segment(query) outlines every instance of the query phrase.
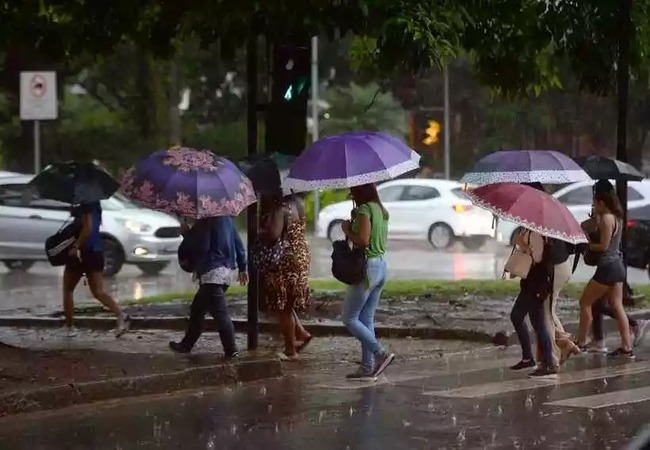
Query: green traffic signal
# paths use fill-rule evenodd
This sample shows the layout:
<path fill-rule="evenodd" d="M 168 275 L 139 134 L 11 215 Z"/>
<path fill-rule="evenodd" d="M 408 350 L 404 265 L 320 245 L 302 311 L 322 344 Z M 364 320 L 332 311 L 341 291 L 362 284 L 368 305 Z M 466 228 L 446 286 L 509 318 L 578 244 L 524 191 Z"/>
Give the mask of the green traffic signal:
<path fill-rule="evenodd" d="M 284 95 L 284 99 L 287 101 L 291 101 L 295 96 L 300 96 L 303 92 L 307 84 L 307 77 L 298 77 L 293 83 L 289 85 Z"/>

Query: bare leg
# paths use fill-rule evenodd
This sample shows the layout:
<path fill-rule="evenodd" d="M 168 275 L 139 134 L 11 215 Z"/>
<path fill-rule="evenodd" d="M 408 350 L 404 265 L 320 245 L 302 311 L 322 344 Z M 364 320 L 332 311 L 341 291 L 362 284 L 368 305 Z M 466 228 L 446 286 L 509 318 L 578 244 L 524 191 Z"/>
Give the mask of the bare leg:
<path fill-rule="evenodd" d="M 91 272 L 87 277 L 90 290 L 93 296 L 119 318 L 123 316 L 122 310 L 113 298 L 105 290 L 103 276 L 102 272 Z"/>
<path fill-rule="evenodd" d="M 311 338 L 311 334 L 307 332 L 301 323 L 299 318 L 294 309 L 292 312 L 294 316 L 295 326 L 295 336 L 297 341 L 303 341 L 307 340 Z"/>
<path fill-rule="evenodd" d="M 65 325 L 69 328 L 73 326 L 74 308 L 74 299 L 73 297 L 74 291 L 82 276 L 81 273 L 66 266 L 64 270 L 63 281 L 63 305 L 65 321 Z"/>
<path fill-rule="evenodd" d="M 618 328 L 621 338 L 621 348 L 628 353 L 632 348 L 632 343 L 631 339 L 629 321 L 623 307 L 623 283 L 616 283 L 613 287 L 609 299 L 610 305 L 614 311 Z"/>
<path fill-rule="evenodd" d="M 591 307 L 595 301 L 596 301 L 608 292 L 609 287 L 601 284 L 591 279 L 584 289 L 580 299 L 580 315 L 579 330 L 577 340 L 577 344 L 581 346 L 586 344 L 588 330 L 592 320 L 592 314 Z"/>
<path fill-rule="evenodd" d="M 295 335 L 295 327 L 296 327 L 294 315 L 292 308 L 284 311 L 279 312 L 279 324 L 284 338 L 285 348 L 284 354 L 291 357 L 296 355 L 295 344 L 296 340 Z"/>

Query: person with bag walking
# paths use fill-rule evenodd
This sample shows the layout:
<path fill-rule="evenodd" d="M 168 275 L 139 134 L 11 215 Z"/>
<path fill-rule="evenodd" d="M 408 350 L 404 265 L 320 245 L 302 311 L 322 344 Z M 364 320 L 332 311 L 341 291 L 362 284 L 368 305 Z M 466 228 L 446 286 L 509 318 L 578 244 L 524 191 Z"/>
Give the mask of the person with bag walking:
<path fill-rule="evenodd" d="M 592 320 L 592 306 L 600 299 L 607 296 L 616 317 L 617 324 L 621 338 L 621 346 L 616 350 L 610 353 L 611 356 L 621 356 L 634 359 L 630 329 L 630 325 L 623 306 L 623 284 L 626 278 L 626 271 L 624 266 L 620 249 L 623 229 L 622 219 L 623 211 L 612 185 L 608 180 L 600 180 L 594 185 L 593 202 L 594 216 L 583 223 L 583 229 L 591 235 L 594 231 L 598 231 L 599 236 L 598 242 L 592 241 L 589 245 L 589 260 L 596 258 L 597 268 L 592 278 L 585 287 L 580 299 L 580 316 L 579 331 L 576 343 L 583 351 L 587 351 L 587 333 Z"/>
<path fill-rule="evenodd" d="M 306 233 L 307 225 L 304 202 L 295 195 L 284 198 L 279 185 L 275 193 L 262 194 L 261 199 L 261 224 L 258 247 L 254 251 L 261 277 L 263 296 L 261 310 L 276 313 L 284 341 L 284 351 L 277 355 L 284 361 L 297 361 L 299 353 L 307 347 L 313 337 L 306 331 L 298 318 L 297 311 L 302 311 L 308 308 L 310 299 L 309 280 L 311 257 Z"/>
<path fill-rule="evenodd" d="M 82 277 L 86 277 L 92 295 L 117 317 L 117 326 L 115 330 L 116 337 L 120 337 L 128 331 L 130 319 L 123 311 L 111 295 L 106 292 L 104 285 L 104 279 L 103 275 L 104 265 L 103 243 L 100 233 L 102 214 L 101 203 L 97 201 L 78 205 L 72 209 L 71 214 L 75 221 L 80 222 L 80 232 L 70 249 L 66 260 L 63 278 L 63 300 L 65 323 L 68 337 L 74 337 L 76 333 L 73 327 L 74 305 L 74 291 Z"/>
<path fill-rule="evenodd" d="M 553 265 L 550 259 L 550 248 L 546 239 L 538 233 L 526 230 L 516 236 L 516 244 L 523 253 L 529 256 L 529 269 L 517 274 L 522 277 L 520 284 L 520 292 L 511 311 L 510 317 L 522 350 L 522 360 L 510 368 L 515 371 L 537 367 L 533 354 L 528 328 L 525 323 L 525 319 L 528 315 L 534 330 L 541 355 L 540 365 L 530 375 L 531 377 L 548 378 L 557 378 L 557 369 L 554 359 L 553 344 L 547 324 L 544 305 L 547 297 L 552 296 L 552 285 Z"/>
<path fill-rule="evenodd" d="M 237 358 L 239 354 L 236 343 L 234 328 L 227 305 L 225 296 L 230 284 L 237 279 L 242 286 L 248 282 L 246 251 L 235 227 L 232 217 L 223 216 L 199 219 L 192 225 L 183 223 L 184 239 L 179 250 L 179 261 L 184 270 L 193 271 L 193 276 L 200 284 L 190 307 L 190 318 L 184 338 L 179 342 L 169 342 L 170 349 L 178 353 L 190 353 L 202 333 L 205 315 L 208 311 L 215 320 L 226 358 Z"/>
<path fill-rule="evenodd" d="M 375 184 L 367 184 L 350 188 L 350 193 L 356 207 L 352 215 L 352 220 L 343 222 L 342 229 L 347 239 L 356 247 L 365 249 L 366 267 L 364 279 L 358 283 L 348 286 L 343 305 L 342 320 L 351 334 L 361 342 L 362 352 L 362 362 L 357 371 L 346 376 L 349 379 L 373 379 L 379 375 L 391 364 L 395 357 L 381 346 L 375 336 L 374 325 L 375 314 L 387 277 L 387 266 L 384 257 L 387 239 L 389 214 L 380 201 Z"/>

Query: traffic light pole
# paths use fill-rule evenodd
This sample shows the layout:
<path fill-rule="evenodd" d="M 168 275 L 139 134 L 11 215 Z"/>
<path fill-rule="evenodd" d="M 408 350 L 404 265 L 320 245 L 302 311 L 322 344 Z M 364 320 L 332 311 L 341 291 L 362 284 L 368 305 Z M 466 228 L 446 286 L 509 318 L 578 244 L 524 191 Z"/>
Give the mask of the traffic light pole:
<path fill-rule="evenodd" d="M 312 126 L 312 142 L 319 140 L 319 93 L 318 89 L 319 85 L 318 62 L 319 42 L 318 36 L 313 36 L 311 42 L 311 104 Z M 314 227 L 316 227 L 319 214 L 320 205 L 319 190 L 314 190 L 312 194 L 313 196 L 313 203 Z"/>
<path fill-rule="evenodd" d="M 445 179 L 450 179 L 450 112 L 449 89 L 449 75 L 448 64 L 446 64 L 444 68 L 444 117 L 443 122 L 444 130 L 443 134 L 444 144 L 444 171 Z"/>

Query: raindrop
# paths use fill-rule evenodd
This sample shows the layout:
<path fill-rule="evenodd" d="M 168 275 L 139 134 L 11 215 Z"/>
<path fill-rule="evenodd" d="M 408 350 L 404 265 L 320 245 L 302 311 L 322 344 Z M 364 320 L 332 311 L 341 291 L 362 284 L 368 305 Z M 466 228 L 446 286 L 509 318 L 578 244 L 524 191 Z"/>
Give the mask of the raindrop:
<path fill-rule="evenodd" d="M 496 415 L 499 417 L 503 415 L 503 409 L 501 404 L 498 404 L 496 410 Z"/>
<path fill-rule="evenodd" d="M 455 427 L 457 426 L 457 419 L 455 415 L 452 415 L 452 426 Z"/>
<path fill-rule="evenodd" d="M 579 433 L 582 437 L 583 436 L 586 434 L 586 427 L 580 426 L 579 425 L 578 431 L 579 429 Z"/>
<path fill-rule="evenodd" d="M 214 450 L 215 448 L 214 438 L 213 440 L 212 436 L 208 441 L 206 447 L 207 450 Z"/>
<path fill-rule="evenodd" d="M 605 415 L 607 421 L 611 423 L 612 422 L 614 421 L 613 417 L 611 416 L 610 412 L 606 412 Z"/>
<path fill-rule="evenodd" d="M 264 385 L 260 390 L 260 395 L 262 396 L 266 396 L 267 392 L 266 388 Z"/>
<path fill-rule="evenodd" d="M 605 388 L 608 384 L 608 383 L 607 379 L 604 379 L 602 380 L 602 384 Z"/>
<path fill-rule="evenodd" d="M 476 412 L 478 412 L 480 408 L 478 402 L 476 402 L 473 407 L 473 410 Z"/>
<path fill-rule="evenodd" d="M 589 409 L 588 412 L 588 416 L 590 420 L 593 420 L 595 414 L 593 410 L 594 409 Z"/>
<path fill-rule="evenodd" d="M 271 405 L 270 403 L 267 408 L 268 413 L 271 414 L 273 407 L 272 403 Z"/>
<path fill-rule="evenodd" d="M 325 411 L 320 411 L 319 413 L 318 422 L 321 423 L 325 415 Z"/>
<path fill-rule="evenodd" d="M 354 409 L 351 407 L 350 406 L 349 413 L 349 417 L 353 417 L 352 416 L 354 413 Z"/>
<path fill-rule="evenodd" d="M 496 444 L 496 440 L 498 435 L 496 430 L 493 430 L 491 436 L 492 445 L 494 445 Z"/>
<path fill-rule="evenodd" d="M 433 412 L 435 411 L 435 407 L 433 402 L 430 402 L 427 406 L 427 408 L 429 412 Z"/>
<path fill-rule="evenodd" d="M 410 422 L 404 419 L 402 421 L 403 427 L 408 427 L 412 424 Z"/>
<path fill-rule="evenodd" d="M 238 381 L 237 384 L 238 387 L 242 387 L 243 386 L 243 382 L 242 381 Z"/>
<path fill-rule="evenodd" d="M 533 400 L 531 395 L 526 396 L 525 405 L 526 410 L 530 411 L 533 407 Z"/>
<path fill-rule="evenodd" d="M 230 428 L 230 430 L 232 435 L 236 435 L 237 433 L 237 426 L 236 424 L 232 424 Z"/>
<path fill-rule="evenodd" d="M 276 421 L 275 428 L 275 433 L 279 433 L 279 425 Z"/>
<path fill-rule="evenodd" d="M 466 431 L 467 430 L 463 429 L 458 433 L 457 437 L 457 441 L 458 443 L 462 443 L 465 442 L 466 438 Z"/>

